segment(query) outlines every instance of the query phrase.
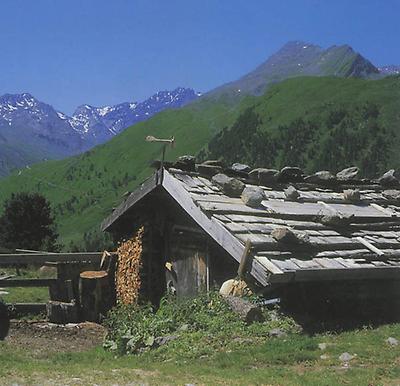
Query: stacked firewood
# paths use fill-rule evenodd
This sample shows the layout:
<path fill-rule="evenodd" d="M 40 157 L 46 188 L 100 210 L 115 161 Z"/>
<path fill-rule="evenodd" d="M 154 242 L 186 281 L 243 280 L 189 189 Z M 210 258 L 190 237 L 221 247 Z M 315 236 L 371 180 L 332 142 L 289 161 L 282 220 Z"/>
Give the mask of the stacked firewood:
<path fill-rule="evenodd" d="M 141 259 L 143 248 L 143 243 L 144 227 L 142 226 L 132 238 L 121 243 L 117 251 L 118 256 L 118 260 L 115 279 L 117 298 L 118 302 L 125 304 L 135 304 L 138 300 L 141 283 L 140 273 L 141 265 Z"/>

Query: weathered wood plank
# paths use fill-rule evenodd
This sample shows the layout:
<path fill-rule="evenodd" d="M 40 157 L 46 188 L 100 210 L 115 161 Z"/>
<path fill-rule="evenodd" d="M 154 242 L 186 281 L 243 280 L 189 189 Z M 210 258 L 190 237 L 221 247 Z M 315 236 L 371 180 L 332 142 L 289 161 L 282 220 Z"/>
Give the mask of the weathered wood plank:
<path fill-rule="evenodd" d="M 279 260 L 271 259 L 271 262 L 284 272 L 287 271 L 294 271 L 298 270 L 298 266 L 291 261 L 289 260 Z"/>
<path fill-rule="evenodd" d="M 322 269 L 322 268 L 319 264 L 314 261 L 314 259 L 308 260 L 303 260 L 292 258 L 291 261 L 298 265 L 300 269 Z"/>
<path fill-rule="evenodd" d="M 400 267 L 376 267 L 372 268 L 340 269 L 301 270 L 297 271 L 293 280 L 297 282 L 308 281 L 318 281 L 327 280 L 331 281 L 338 280 L 354 280 L 377 279 L 400 279 Z"/>
<path fill-rule="evenodd" d="M 193 200 L 197 202 L 209 202 L 211 203 L 216 202 L 230 204 L 237 204 L 239 205 L 243 203 L 241 199 L 237 198 L 233 198 L 220 194 L 216 194 L 212 193 L 202 194 L 192 193 L 190 194 Z"/>
<path fill-rule="evenodd" d="M 324 268 L 333 269 L 342 269 L 346 267 L 334 258 L 331 259 L 327 258 L 314 258 L 313 261 L 314 261 Z"/>
<path fill-rule="evenodd" d="M 70 253 L 36 254 L 0 254 L 0 266 L 5 265 L 22 264 L 39 265 L 43 265 L 47 262 L 100 262 L 103 252 L 87 252 L 83 253 Z"/>
<path fill-rule="evenodd" d="M 270 272 L 273 274 L 282 274 L 284 273 L 278 266 L 273 263 L 267 258 L 263 256 L 258 256 L 258 255 L 254 258 L 258 261 Z"/>
<path fill-rule="evenodd" d="M 370 250 L 380 256 L 384 255 L 384 252 L 379 249 L 376 247 L 370 242 L 366 240 L 361 237 L 357 237 L 356 239 L 362 244 L 368 248 Z"/>

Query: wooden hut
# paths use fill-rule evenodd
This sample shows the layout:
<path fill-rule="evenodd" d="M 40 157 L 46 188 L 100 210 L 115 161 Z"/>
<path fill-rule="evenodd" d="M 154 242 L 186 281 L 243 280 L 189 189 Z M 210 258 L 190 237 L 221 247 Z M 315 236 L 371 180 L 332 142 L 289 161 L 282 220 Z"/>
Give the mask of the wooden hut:
<path fill-rule="evenodd" d="M 306 177 L 300 169 L 287 167 L 279 171 L 264 169 L 249 170 L 244 164 L 225 169 L 216 161 L 195 165 L 191 158 L 186 157 L 173 164 L 159 169 L 123 202 L 102 224 L 102 229 L 113 233 L 116 239 L 130 238 L 142 225 L 145 230 L 143 254 L 143 292 L 155 302 L 170 287 L 180 296 L 192 295 L 200 291 L 219 286 L 227 279 L 235 277 L 240 262 L 245 259 L 245 279 L 254 290 L 267 296 L 278 296 L 301 308 L 310 298 L 319 296 L 322 302 L 327 299 L 352 299 L 364 305 L 374 299 L 380 304 L 391 301 L 391 308 L 399 310 L 400 246 L 400 184 L 392 170 L 378 180 L 357 179 L 357 168 L 349 168 L 335 175 L 328 172 L 320 172 Z"/>

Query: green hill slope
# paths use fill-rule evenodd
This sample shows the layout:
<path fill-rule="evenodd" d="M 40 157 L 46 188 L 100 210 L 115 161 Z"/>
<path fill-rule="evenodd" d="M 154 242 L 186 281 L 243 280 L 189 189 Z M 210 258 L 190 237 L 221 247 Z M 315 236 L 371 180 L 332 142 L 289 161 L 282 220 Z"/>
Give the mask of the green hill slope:
<path fill-rule="evenodd" d="M 267 93 L 260 97 L 247 97 L 237 107 L 205 99 L 181 109 L 167 111 L 130 128 L 109 142 L 77 157 L 35 165 L 0 181 L 0 202 L 16 191 L 37 191 L 46 195 L 53 203 L 63 243 L 82 239 L 83 233 L 98 228 L 100 223 L 122 199 L 122 194 L 128 190 L 132 190 L 151 173 L 149 161 L 159 157 L 161 149 L 160 145 L 143 141 L 146 135 L 161 137 L 175 136 L 176 146 L 168 151 L 168 159 L 184 154 L 196 154 L 211 140 L 208 152 L 214 157 L 222 156 L 228 161 L 244 161 L 253 165 L 269 167 L 290 164 L 298 164 L 310 171 L 323 169 L 327 167 L 334 169 L 356 163 L 371 174 L 383 171 L 389 166 L 400 167 L 400 157 L 397 151 L 400 144 L 400 77 L 391 77 L 376 81 L 371 80 L 309 77 L 292 79 L 271 87 Z"/>
<path fill-rule="evenodd" d="M 323 169 L 334 170 L 353 165 L 359 166 L 364 174 L 372 177 L 392 167 L 400 167 L 399 147 L 400 143 L 400 77 L 391 77 L 380 80 L 370 81 L 359 79 L 321 78 L 310 77 L 293 79 L 278 84 L 262 97 L 258 98 L 254 105 L 241 114 L 231 128 L 226 128 L 212 139 L 209 145 L 209 157 L 222 157 L 228 162 L 247 162 L 251 165 L 267 166 L 280 168 L 286 165 L 299 165 L 309 172 Z"/>
<path fill-rule="evenodd" d="M 51 161 L 33 165 L 29 168 L 15 173 L 9 177 L 0 180 L 0 204 L 14 192 L 21 191 L 33 191 L 43 193 L 52 202 L 63 243 L 68 244 L 70 240 L 79 240 L 83 238 L 83 233 L 97 228 L 104 217 L 110 213 L 112 208 L 120 203 L 124 192 L 132 190 L 151 173 L 150 161 L 160 157 L 161 145 L 145 142 L 145 136 L 150 135 L 165 138 L 174 136 L 176 141 L 174 148 L 168 150 L 168 156 L 172 159 L 179 155 L 198 152 L 216 132 L 226 125 L 233 122 L 239 111 L 222 103 L 211 102 L 205 99 L 181 109 L 165 111 L 146 121 L 133 126 L 107 143 L 78 156 L 59 161 Z"/>

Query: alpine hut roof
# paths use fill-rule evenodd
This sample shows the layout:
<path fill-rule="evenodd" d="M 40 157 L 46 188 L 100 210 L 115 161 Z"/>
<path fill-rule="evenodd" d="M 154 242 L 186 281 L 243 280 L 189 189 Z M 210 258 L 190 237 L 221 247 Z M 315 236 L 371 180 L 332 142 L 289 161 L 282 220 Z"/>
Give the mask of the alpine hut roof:
<path fill-rule="evenodd" d="M 155 189 L 161 189 L 173 198 L 196 223 L 237 261 L 241 261 L 247 240 L 251 243 L 251 264 L 249 271 L 259 284 L 266 286 L 270 284 L 297 281 L 355 279 L 381 279 L 400 277 L 400 184 L 393 170 L 386 173 L 378 180 L 357 179 L 358 168 L 351 167 L 335 175 L 325 171 L 306 177 L 299 168 L 287 167 L 279 171 L 268 169 L 255 169 L 251 171 L 246 165 L 236 164 L 226 170 L 217 162 L 209 161 L 196 166 L 191 157 L 182 157 L 177 163 L 159 169 L 122 203 L 102 224 L 102 230 L 110 230 L 128 212 L 134 212 L 135 205 Z"/>

